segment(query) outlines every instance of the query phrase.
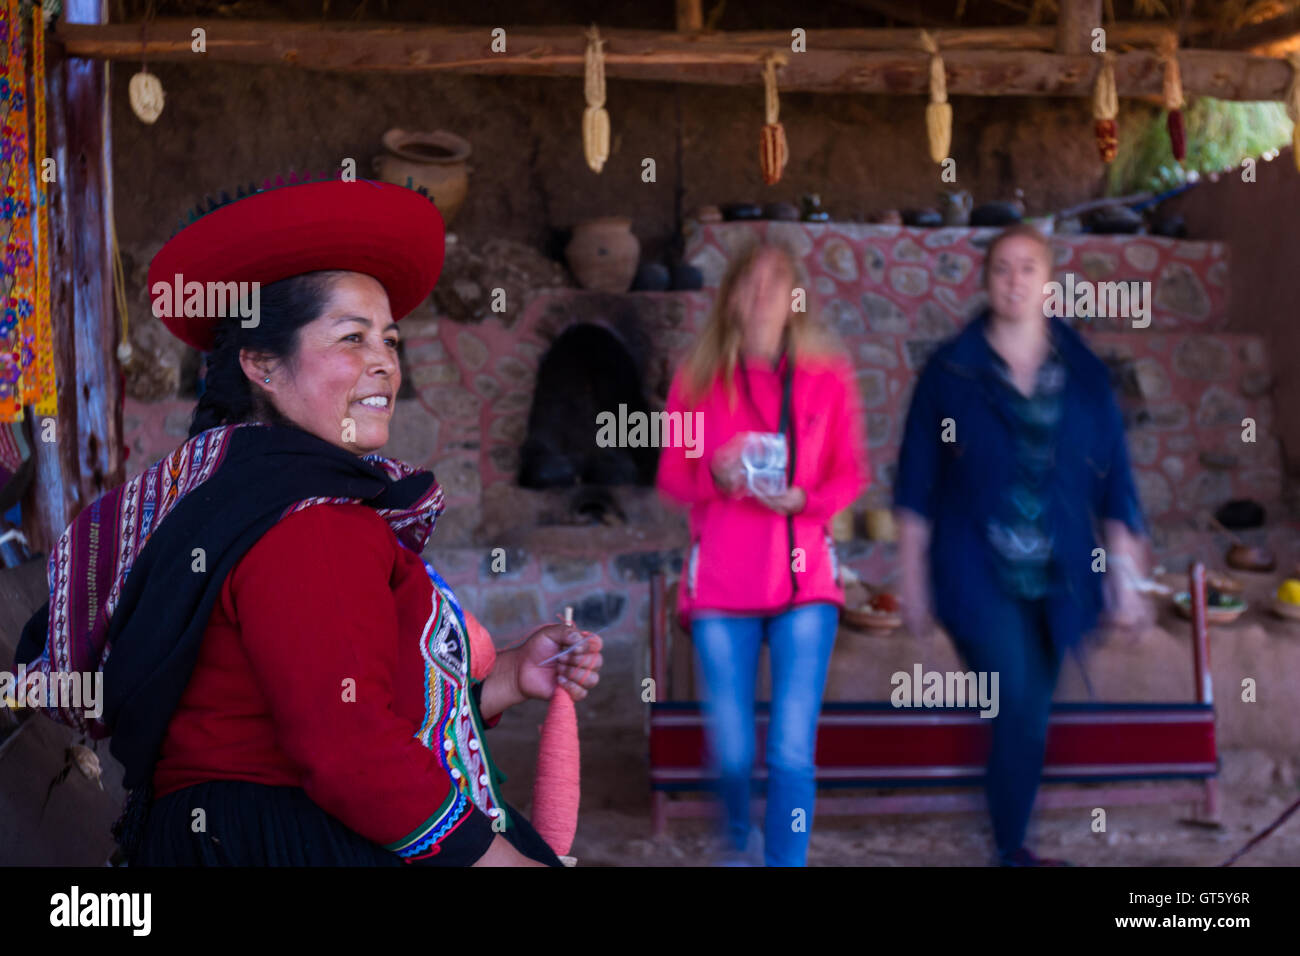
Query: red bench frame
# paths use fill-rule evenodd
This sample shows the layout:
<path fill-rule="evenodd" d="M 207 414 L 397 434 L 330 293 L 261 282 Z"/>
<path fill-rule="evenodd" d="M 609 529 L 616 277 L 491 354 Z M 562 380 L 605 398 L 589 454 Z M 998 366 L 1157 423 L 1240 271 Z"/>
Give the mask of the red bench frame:
<path fill-rule="evenodd" d="M 1044 768 L 1044 783 L 1076 786 L 1048 786 L 1039 791 L 1038 807 L 1097 806 L 1188 801 L 1202 819 L 1217 820 L 1217 758 L 1206 608 L 1205 567 L 1198 562 L 1189 572 L 1192 607 L 1194 701 L 1170 703 L 1065 703 L 1052 705 Z M 825 702 L 819 719 L 817 753 L 818 815 L 975 811 L 983 807 L 981 793 L 913 793 L 858 796 L 823 796 L 826 790 L 972 786 L 982 783 L 988 743 L 988 722 L 974 711 L 955 708 L 899 709 L 887 702 Z M 662 835 L 670 818 L 707 816 L 716 812 L 711 802 L 671 800 L 671 793 L 711 789 L 703 711 L 699 701 L 652 701 L 648 729 L 653 831 Z M 667 615 L 663 574 L 651 578 L 650 670 L 656 688 L 668 688 Z M 767 704 L 759 704 L 757 752 L 761 754 L 767 725 Z M 1168 787 L 1124 786 L 1138 780 L 1172 781 Z M 765 767 L 755 767 L 756 779 L 766 779 Z"/>

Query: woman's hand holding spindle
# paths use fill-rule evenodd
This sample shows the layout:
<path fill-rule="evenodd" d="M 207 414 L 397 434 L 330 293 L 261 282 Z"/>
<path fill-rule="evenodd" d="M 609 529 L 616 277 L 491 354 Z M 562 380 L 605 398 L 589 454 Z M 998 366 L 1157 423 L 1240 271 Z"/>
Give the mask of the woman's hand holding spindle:
<path fill-rule="evenodd" d="M 541 626 L 517 650 L 517 687 L 524 698 L 549 699 L 557 686 L 563 687 L 575 701 L 584 699 L 599 680 L 599 671 L 604 662 L 600 652 L 604 642 L 598 634 L 579 630 L 572 626 L 559 623 Z M 582 647 L 547 663 L 548 659 L 581 642 Z"/>
<path fill-rule="evenodd" d="M 1145 541 L 1129 531 L 1122 522 L 1108 520 L 1103 523 L 1106 536 L 1108 569 L 1103 578 L 1103 593 L 1107 623 L 1118 630 L 1139 634 L 1154 624 L 1155 614 L 1153 605 L 1137 588 L 1138 581 L 1148 576 Z"/>

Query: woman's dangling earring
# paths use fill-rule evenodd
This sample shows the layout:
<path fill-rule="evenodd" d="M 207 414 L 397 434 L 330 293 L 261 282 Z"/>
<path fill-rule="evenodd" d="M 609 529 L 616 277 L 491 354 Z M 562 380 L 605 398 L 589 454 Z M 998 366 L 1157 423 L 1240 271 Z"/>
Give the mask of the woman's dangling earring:
<path fill-rule="evenodd" d="M 269 384 L 271 380 L 270 379 L 269 377 L 265 377 L 264 380 L 265 383 Z"/>

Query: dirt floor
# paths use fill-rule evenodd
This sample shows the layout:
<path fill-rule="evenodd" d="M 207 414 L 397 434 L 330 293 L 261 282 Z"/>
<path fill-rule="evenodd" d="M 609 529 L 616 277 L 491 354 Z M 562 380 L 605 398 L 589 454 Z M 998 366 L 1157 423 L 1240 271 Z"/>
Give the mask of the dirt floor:
<path fill-rule="evenodd" d="M 1040 855 L 1063 858 L 1079 866 L 1151 867 L 1168 866 L 1217 866 L 1268 825 L 1300 794 L 1276 785 L 1266 791 L 1221 790 L 1221 830 L 1180 823 L 1190 809 L 1184 804 L 1109 809 L 1106 833 L 1092 833 L 1089 812 L 1084 809 L 1046 811 L 1037 817 L 1034 848 Z M 814 826 L 808 862 L 810 866 L 989 866 L 990 830 L 984 815 L 948 814 L 911 817 L 820 818 Z M 583 866 L 698 866 L 710 863 L 715 843 L 708 821 L 674 821 L 667 836 L 656 840 L 649 835 L 648 806 L 644 812 L 595 811 L 583 814 L 574 854 Z M 1300 866 L 1300 816 L 1299 811 L 1234 866 Z"/>
<path fill-rule="evenodd" d="M 1219 790 L 1220 828 L 1186 823 L 1194 808 L 1185 802 L 1139 806 L 1107 806 L 1106 832 L 1093 833 L 1091 808 L 1051 809 L 1036 814 L 1030 843 L 1039 855 L 1063 858 L 1079 866 L 1217 866 L 1274 821 L 1300 795 L 1290 759 L 1278 761 L 1259 750 L 1222 751 Z M 574 854 L 583 866 L 705 866 L 714 861 L 717 847 L 713 824 L 707 818 L 672 820 L 665 837 L 651 835 L 649 793 L 644 740 L 640 728 L 595 726 L 589 721 L 583 735 L 583 799 Z M 809 859 L 811 866 L 981 866 L 990 864 L 990 829 L 984 813 L 821 817 L 813 827 Z M 509 775 L 505 788 L 509 802 L 528 812 L 532 773 L 527 722 L 516 718 L 498 728 L 504 735 L 493 740 L 493 755 Z M 1235 866 L 1300 866 L 1300 815 L 1299 811 L 1238 862 Z M 1148 784 L 1158 792 L 1162 784 Z"/>
<path fill-rule="evenodd" d="M 1138 806 L 1107 806 L 1106 832 L 1093 833 L 1091 807 L 1047 810 L 1037 814 L 1030 844 L 1041 855 L 1063 858 L 1081 866 L 1217 866 L 1274 821 L 1300 794 L 1300 767 L 1293 685 L 1300 674 L 1300 626 L 1253 613 L 1232 627 L 1212 628 L 1220 766 L 1219 785 L 1220 829 L 1187 824 L 1193 808 L 1184 801 Z M 601 685 L 581 707 L 583 797 L 574 855 L 586 866 L 708 866 L 715 858 L 714 828 L 707 819 L 674 820 L 662 839 L 651 835 L 644 706 L 633 695 L 645 666 L 636 647 L 608 647 Z M 809 864 L 816 866 L 980 866 L 990 864 L 990 829 L 984 813 L 905 816 L 820 817 L 813 827 Z M 1166 612 L 1156 625 L 1134 641 L 1111 640 L 1092 658 L 1090 667 L 1102 699 L 1190 700 L 1191 667 L 1188 625 Z M 942 636 L 918 642 L 905 637 L 846 639 L 837 645 L 843 699 L 869 699 L 887 670 L 906 658 L 941 667 L 949 650 Z M 511 804 L 528 812 L 538 727 L 545 711 L 541 701 L 513 709 L 489 736 L 494 758 L 509 776 L 504 789 Z M 1300 815 L 1298 811 L 1235 866 L 1300 866 Z M 1241 675 L 1255 675 L 1266 690 L 1257 704 L 1241 702 Z M 1086 699 L 1073 676 L 1065 675 L 1057 699 Z"/>

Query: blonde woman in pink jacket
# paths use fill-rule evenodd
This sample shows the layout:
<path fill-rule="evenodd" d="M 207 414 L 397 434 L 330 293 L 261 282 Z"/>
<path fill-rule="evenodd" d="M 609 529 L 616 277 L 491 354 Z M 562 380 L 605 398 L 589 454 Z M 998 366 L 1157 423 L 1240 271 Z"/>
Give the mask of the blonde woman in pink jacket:
<path fill-rule="evenodd" d="M 813 817 L 816 728 L 843 596 L 830 528 L 831 517 L 856 499 L 871 480 L 856 381 L 847 358 L 810 312 L 792 308 L 810 298 L 795 288 L 801 274 L 796 258 L 782 246 L 761 243 L 738 255 L 724 275 L 708 325 L 672 383 L 666 411 L 697 414 L 697 446 L 664 448 L 656 481 L 661 494 L 690 507 L 691 542 L 679 591 L 678 616 L 691 632 L 704 685 L 710 738 L 724 811 L 730 863 L 751 859 L 750 791 L 755 749 L 755 687 L 761 643 L 768 641 L 773 690 L 765 756 L 768 774 L 763 857 L 768 866 L 804 866 Z"/>

